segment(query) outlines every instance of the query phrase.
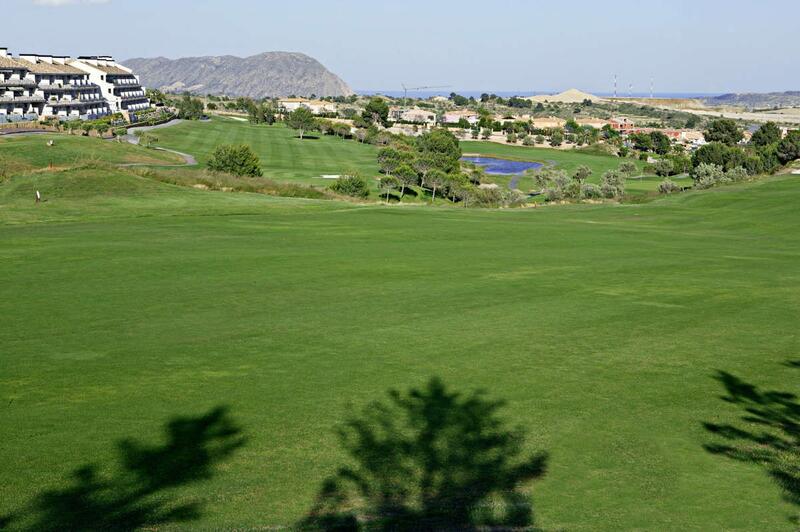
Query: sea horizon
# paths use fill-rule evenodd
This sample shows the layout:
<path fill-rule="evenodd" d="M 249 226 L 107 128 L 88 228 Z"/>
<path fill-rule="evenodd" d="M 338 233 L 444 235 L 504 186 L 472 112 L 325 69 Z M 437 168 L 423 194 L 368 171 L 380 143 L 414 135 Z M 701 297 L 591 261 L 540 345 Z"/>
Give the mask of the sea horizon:
<path fill-rule="evenodd" d="M 484 93 L 497 95 L 504 98 L 508 98 L 513 96 L 526 97 L 541 95 L 553 95 L 563 91 L 500 91 L 444 89 L 446 90 L 418 91 L 407 91 L 407 97 L 424 99 L 437 96 L 448 96 L 453 92 L 466 97 L 478 98 Z M 702 92 L 655 92 L 651 95 L 655 98 L 708 98 L 718 96 L 726 93 L 714 92 L 710 93 Z M 405 92 L 401 90 L 358 89 L 354 91 L 359 95 L 366 96 L 378 94 L 395 98 L 404 97 Z M 617 97 L 650 98 L 650 92 L 618 92 Z M 613 92 L 593 91 L 583 91 L 599 97 L 613 97 Z"/>

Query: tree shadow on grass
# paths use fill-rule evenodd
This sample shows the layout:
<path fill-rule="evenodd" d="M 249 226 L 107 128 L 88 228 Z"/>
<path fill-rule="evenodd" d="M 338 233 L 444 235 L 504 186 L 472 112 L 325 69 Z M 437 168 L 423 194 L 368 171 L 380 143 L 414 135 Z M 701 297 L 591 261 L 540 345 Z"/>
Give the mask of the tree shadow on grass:
<path fill-rule="evenodd" d="M 709 452 L 744 462 L 757 464 L 764 468 L 782 489 L 785 499 L 791 503 L 800 506 L 800 404 L 796 395 L 787 392 L 763 390 L 727 372 L 719 372 L 716 378 L 724 387 L 728 394 L 721 399 L 742 409 L 741 419 L 739 425 L 704 423 L 704 427 L 720 439 L 718 443 L 704 445 Z M 800 361 L 790 361 L 784 365 L 795 369 L 800 368 Z"/>
<path fill-rule="evenodd" d="M 473 530 L 479 528 L 524 528 L 533 525 L 534 516 L 528 489 L 531 482 L 545 474 L 547 459 L 546 453 L 530 455 L 524 453 L 524 433 L 518 429 L 508 430 L 497 412 L 504 402 L 487 400 L 482 392 L 466 396 L 449 390 L 435 377 L 421 389 L 412 389 L 404 394 L 391 390 L 388 403 L 375 402 L 358 417 L 352 417 L 338 431 L 342 445 L 352 459 L 352 465 L 346 465 L 323 483 L 314 506 L 299 527 L 314 530 Z"/>
<path fill-rule="evenodd" d="M 103 476 L 96 464 L 87 464 L 74 471 L 70 486 L 45 492 L 34 500 L 31 507 L 16 514 L 30 516 L 34 523 L 20 528 L 39 531 L 90 530 L 127 530 L 142 527 L 155 527 L 161 524 L 196 520 L 202 515 L 201 503 L 177 501 L 168 490 L 211 478 L 215 473 L 215 465 L 235 452 L 245 441 L 240 429 L 232 420 L 225 407 L 218 407 L 199 417 L 176 417 L 165 425 L 166 441 L 163 445 L 150 445 L 127 439 L 117 443 L 120 454 L 120 472 L 110 476 Z"/>

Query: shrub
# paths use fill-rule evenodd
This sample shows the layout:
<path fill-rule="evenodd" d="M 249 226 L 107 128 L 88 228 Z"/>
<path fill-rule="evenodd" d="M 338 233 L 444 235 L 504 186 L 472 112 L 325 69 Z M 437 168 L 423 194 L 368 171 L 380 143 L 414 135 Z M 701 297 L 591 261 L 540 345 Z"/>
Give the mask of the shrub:
<path fill-rule="evenodd" d="M 748 176 L 748 172 L 744 168 L 740 167 L 736 167 L 726 172 L 726 178 L 730 181 L 734 182 L 747 180 Z"/>
<path fill-rule="evenodd" d="M 367 198 L 369 195 L 369 185 L 367 181 L 355 172 L 352 172 L 342 176 L 329 187 L 334 192 L 338 194 L 359 198 Z"/>
<path fill-rule="evenodd" d="M 717 184 L 722 178 L 725 175 L 722 167 L 718 165 L 705 163 L 701 163 L 693 170 L 692 177 L 696 188 L 703 189 L 710 188 Z"/>
<path fill-rule="evenodd" d="M 261 177 L 262 173 L 260 166 L 260 161 L 258 157 L 248 145 L 220 145 L 214 151 L 208 165 L 211 170 L 227 173 L 238 176 Z"/>
<path fill-rule="evenodd" d="M 522 144 L 525 146 L 531 146 L 535 145 L 535 142 L 533 137 L 529 135 L 525 135 L 522 140 Z"/>
<path fill-rule="evenodd" d="M 619 166 L 619 173 L 626 177 L 633 177 L 638 171 L 636 164 L 630 161 L 624 161 Z"/>
<path fill-rule="evenodd" d="M 506 142 L 508 143 L 515 144 L 517 141 L 517 135 L 513 133 L 509 133 L 506 138 Z"/>
<path fill-rule="evenodd" d="M 600 188 L 603 196 L 610 199 L 622 197 L 624 195 L 625 183 L 625 176 L 619 171 L 610 170 L 603 174 Z"/>
<path fill-rule="evenodd" d="M 671 175 L 674 169 L 674 164 L 672 160 L 666 159 L 662 159 L 655 163 L 654 168 L 656 175 L 663 177 Z"/>
<path fill-rule="evenodd" d="M 659 185 L 658 189 L 661 194 L 669 194 L 681 191 L 681 189 L 678 185 L 668 178 L 665 178 Z"/>
<path fill-rule="evenodd" d="M 600 188 L 598 185 L 591 183 L 583 183 L 580 188 L 580 197 L 583 199 L 597 199 L 602 197 L 602 193 Z"/>

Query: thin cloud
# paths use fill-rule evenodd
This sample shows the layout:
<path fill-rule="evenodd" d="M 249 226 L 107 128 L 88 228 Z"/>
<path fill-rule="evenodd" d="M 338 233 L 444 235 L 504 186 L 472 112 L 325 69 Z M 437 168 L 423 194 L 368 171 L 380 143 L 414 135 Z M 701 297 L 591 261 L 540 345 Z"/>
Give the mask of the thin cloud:
<path fill-rule="evenodd" d="M 110 3 L 111 0 L 33 0 L 33 4 L 41 6 L 59 7 L 68 5 L 89 4 L 105 4 Z"/>

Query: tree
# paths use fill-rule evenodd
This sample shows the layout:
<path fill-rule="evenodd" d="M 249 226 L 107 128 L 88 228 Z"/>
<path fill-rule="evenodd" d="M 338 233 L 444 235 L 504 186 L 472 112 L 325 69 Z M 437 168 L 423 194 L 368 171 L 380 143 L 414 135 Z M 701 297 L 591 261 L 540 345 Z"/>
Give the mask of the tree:
<path fill-rule="evenodd" d="M 305 131 L 315 130 L 316 126 L 316 119 L 311 111 L 307 107 L 301 106 L 296 109 L 287 115 L 285 121 L 287 126 L 292 129 L 299 131 L 299 136 L 302 141 Z"/>
<path fill-rule="evenodd" d="M 578 183 L 583 184 L 593 173 L 591 169 L 584 165 L 582 165 L 577 168 L 575 173 L 573 177 Z"/>
<path fill-rule="evenodd" d="M 460 167 L 460 160 L 462 153 L 458 140 L 450 131 L 439 128 L 423 134 L 416 138 L 415 144 L 418 151 L 422 154 L 429 155 L 435 163 L 437 168 L 446 173 L 452 173 L 458 171 Z"/>
<path fill-rule="evenodd" d="M 107 123 L 102 123 L 102 122 L 98 124 L 95 128 L 100 136 L 102 137 L 105 133 L 109 131 L 110 127 Z"/>
<path fill-rule="evenodd" d="M 421 388 L 402 393 L 392 390 L 388 395 L 388 401 L 373 403 L 361 415 L 350 417 L 338 431 L 341 444 L 351 459 L 336 474 L 324 481 L 314 505 L 305 519 L 297 528 L 307 530 L 436 530 L 531 529 L 534 519 L 530 496 L 524 489 L 546 473 L 547 453 L 530 454 L 526 451 L 525 436 L 521 429 L 509 429 L 499 411 L 505 403 L 487 399 L 482 392 L 465 395 L 449 390 L 439 378 L 433 378 Z"/>
<path fill-rule="evenodd" d="M 484 140 L 488 140 L 490 139 L 492 134 L 492 130 L 489 128 L 484 128 L 481 132 L 481 138 Z"/>
<path fill-rule="evenodd" d="M 428 153 L 425 153 L 415 158 L 412 163 L 412 166 L 421 178 L 422 185 L 425 186 L 427 182 L 427 177 L 429 172 L 437 167 L 437 164 L 432 155 Z"/>
<path fill-rule="evenodd" d="M 734 146 L 744 138 L 744 134 L 735 121 L 731 119 L 717 119 L 712 121 L 704 132 L 704 137 L 707 142 L 718 142 L 730 146 Z"/>
<path fill-rule="evenodd" d="M 203 117 L 204 106 L 202 101 L 196 98 L 191 97 L 190 93 L 186 92 L 176 105 L 178 110 L 178 118 L 186 120 L 197 120 Z"/>
<path fill-rule="evenodd" d="M 639 151 L 646 152 L 654 150 L 653 139 L 649 134 L 645 133 L 631 133 L 628 138 L 633 145 L 633 148 Z"/>
<path fill-rule="evenodd" d="M 782 165 L 783 164 L 787 164 L 792 161 L 800 159 L 800 130 L 795 130 L 790 132 L 785 138 L 778 143 L 776 150 L 776 154 Z"/>
<path fill-rule="evenodd" d="M 380 148 L 377 154 L 377 159 L 380 171 L 387 175 L 392 175 L 402 161 L 399 151 L 391 147 Z"/>
<path fill-rule="evenodd" d="M 389 106 L 381 97 L 373 97 L 367 104 L 362 114 L 363 118 L 369 123 L 379 123 L 385 127 L 388 126 Z"/>
<path fill-rule="evenodd" d="M 367 198 L 369 195 L 369 185 L 367 181 L 356 172 L 351 172 L 341 176 L 329 188 L 336 193 L 357 198 Z"/>
<path fill-rule="evenodd" d="M 410 165 L 403 163 L 395 169 L 395 175 L 399 180 L 401 184 L 401 192 L 400 199 L 402 202 L 406 188 L 418 184 L 419 178 L 415 170 Z"/>
<path fill-rule="evenodd" d="M 401 184 L 399 180 L 392 176 L 385 176 L 380 179 L 380 190 L 382 194 L 385 192 L 387 204 L 389 201 L 389 197 L 390 193 L 395 191 L 400 188 Z"/>
<path fill-rule="evenodd" d="M 549 144 L 553 147 L 557 147 L 562 145 L 564 138 L 563 132 L 559 130 L 554 130 L 551 135 Z"/>
<path fill-rule="evenodd" d="M 241 176 L 258 177 L 262 175 L 260 160 L 250 147 L 246 145 L 220 145 L 214 151 L 211 158 L 207 164 L 210 170 L 227 173 L 237 176 Z"/>
<path fill-rule="evenodd" d="M 761 147 L 776 143 L 780 141 L 782 136 L 780 128 L 774 122 L 767 122 L 754 132 L 750 141 L 750 144 L 756 146 L 761 146 Z"/>
<path fill-rule="evenodd" d="M 437 189 L 445 185 L 447 181 L 448 177 L 445 173 L 439 170 L 432 170 L 428 179 L 428 184 L 432 189 L 432 202 L 435 202 L 436 195 Z"/>
<path fill-rule="evenodd" d="M 671 150 L 671 142 L 668 136 L 662 132 L 658 131 L 652 131 L 650 135 L 652 142 L 653 149 L 657 154 L 664 155 L 668 154 Z"/>

